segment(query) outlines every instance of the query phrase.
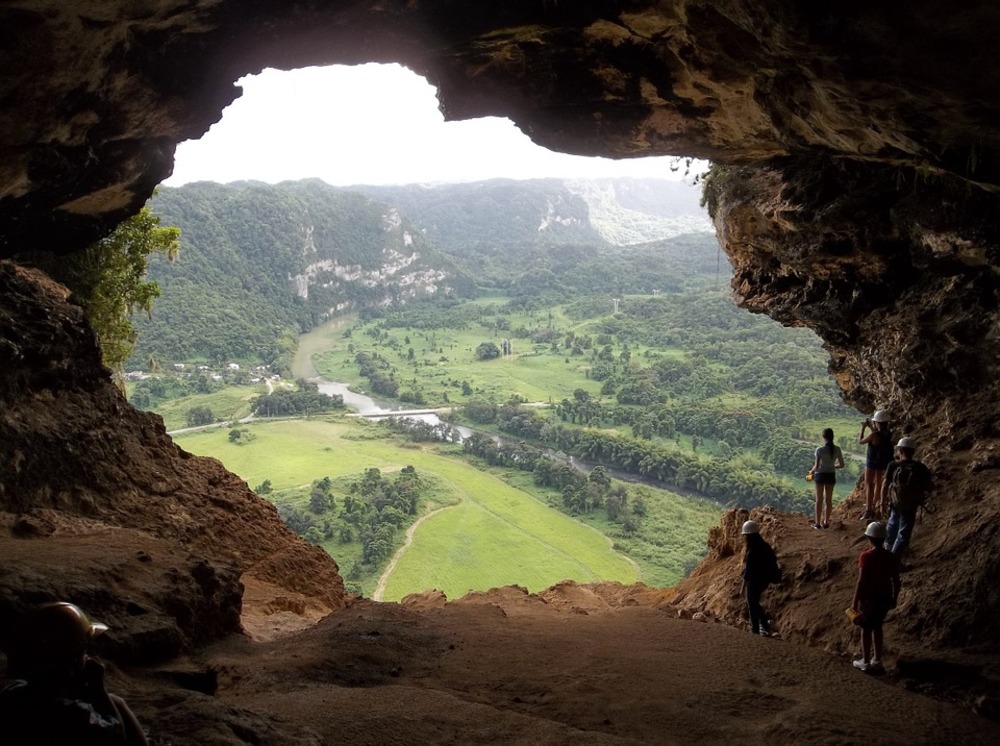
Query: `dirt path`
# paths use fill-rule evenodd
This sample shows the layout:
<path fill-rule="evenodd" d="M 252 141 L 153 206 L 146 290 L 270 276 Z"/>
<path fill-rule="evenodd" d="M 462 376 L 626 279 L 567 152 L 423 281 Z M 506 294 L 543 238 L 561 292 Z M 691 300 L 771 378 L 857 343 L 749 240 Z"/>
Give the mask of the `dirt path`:
<path fill-rule="evenodd" d="M 424 521 L 451 506 L 446 506 L 435 510 L 425 515 L 420 518 L 408 528 L 403 546 L 398 549 L 394 554 L 386 568 L 380 577 L 375 591 L 372 597 L 374 601 L 381 601 L 384 593 L 388 578 L 395 568 L 402 555 L 411 544 L 413 535 L 416 530 Z"/>

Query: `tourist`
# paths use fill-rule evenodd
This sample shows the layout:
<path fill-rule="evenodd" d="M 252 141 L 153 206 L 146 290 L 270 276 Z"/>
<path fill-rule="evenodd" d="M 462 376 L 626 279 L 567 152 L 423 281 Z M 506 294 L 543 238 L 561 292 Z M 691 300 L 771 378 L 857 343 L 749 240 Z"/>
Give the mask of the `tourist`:
<path fill-rule="evenodd" d="M 844 460 L 841 448 L 834 444 L 834 431 L 830 428 L 826 428 L 821 432 L 825 443 L 815 450 L 815 462 L 809 473 L 812 477 L 815 487 L 815 520 L 812 526 L 817 529 L 821 528 L 825 529 L 829 527 L 832 508 L 832 499 L 834 487 L 836 483 L 836 470 L 844 467 Z"/>
<path fill-rule="evenodd" d="M 780 582 L 780 570 L 774 550 L 760 535 L 758 525 L 755 521 L 749 520 L 742 525 L 741 532 L 745 540 L 745 549 L 743 579 L 741 593 L 745 592 L 751 633 L 767 637 L 773 636 L 769 620 L 761 605 L 760 600 L 763 593 L 770 584 Z"/>
<path fill-rule="evenodd" d="M 147 740 L 134 715 L 122 698 L 107 692 L 104 685 L 104 665 L 97 659 L 86 655 L 91 640 L 108 629 L 105 625 L 93 622 L 76 604 L 55 602 L 37 606 L 28 611 L 15 628 L 7 650 L 9 676 L 13 679 L 0 693 L 0 717 L 3 745 L 8 746 L 25 746 L 29 744 L 98 744 L 112 746 L 147 746 Z"/>
<path fill-rule="evenodd" d="M 883 673 L 883 623 L 890 609 L 895 608 L 900 588 L 900 579 L 897 560 L 883 545 L 886 534 L 886 528 L 879 522 L 870 522 L 864 533 L 871 546 L 860 554 L 858 562 L 859 572 L 851 608 L 858 614 L 854 622 L 862 628 L 862 655 L 852 663 L 858 670 L 876 673 Z"/>
<path fill-rule="evenodd" d="M 888 514 L 887 505 L 877 503 L 881 494 L 886 468 L 893 458 L 892 439 L 890 428 L 890 416 L 886 410 L 877 410 L 871 418 L 866 418 L 862 424 L 858 442 L 867 446 L 864 485 L 866 505 L 860 520 L 870 521 L 880 517 L 885 518 Z"/>
<path fill-rule="evenodd" d="M 890 511 L 885 540 L 886 547 L 900 562 L 909 545 L 919 509 L 925 502 L 932 489 L 932 476 L 930 471 L 925 465 L 914 458 L 916 447 L 914 440 L 903 436 L 896 445 L 897 458 L 888 465 L 883 483 L 882 500 L 883 504 L 888 503 Z"/>

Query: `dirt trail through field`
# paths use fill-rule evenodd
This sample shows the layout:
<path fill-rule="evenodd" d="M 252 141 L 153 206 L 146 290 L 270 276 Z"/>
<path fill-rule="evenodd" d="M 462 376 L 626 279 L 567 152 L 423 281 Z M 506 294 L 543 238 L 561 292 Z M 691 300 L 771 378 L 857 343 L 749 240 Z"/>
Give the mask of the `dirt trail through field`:
<path fill-rule="evenodd" d="M 414 532 L 424 521 L 451 506 L 446 506 L 435 510 L 423 516 L 410 526 L 406 533 L 404 544 L 394 554 L 385 570 L 380 577 L 375 591 L 373 595 L 373 600 L 381 602 L 388 579 L 405 551 L 411 545 Z"/>

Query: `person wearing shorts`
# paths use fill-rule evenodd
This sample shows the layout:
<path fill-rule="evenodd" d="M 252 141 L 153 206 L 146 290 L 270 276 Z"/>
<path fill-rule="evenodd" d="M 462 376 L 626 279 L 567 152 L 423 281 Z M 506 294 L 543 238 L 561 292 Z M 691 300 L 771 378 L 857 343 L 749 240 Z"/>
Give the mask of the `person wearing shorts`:
<path fill-rule="evenodd" d="M 888 612 L 896 606 L 900 587 L 899 565 L 896 557 L 882 546 L 886 535 L 885 527 L 880 522 L 870 522 L 864 534 L 871 546 L 860 554 L 858 563 L 859 573 L 851 608 L 860 614 L 854 622 L 862 628 L 862 656 L 853 662 L 854 667 L 865 672 L 880 673 L 884 671 L 882 664 L 883 646 L 883 625 Z"/>
<path fill-rule="evenodd" d="M 883 487 L 885 473 L 889 463 L 893 460 L 893 447 L 889 413 L 885 410 L 879 410 L 863 422 L 858 440 L 859 444 L 866 445 L 866 465 L 864 473 L 865 509 L 861 517 L 861 521 L 870 521 L 879 517 L 886 518 L 888 514 L 887 506 L 879 502 Z"/>
<path fill-rule="evenodd" d="M 822 431 L 822 436 L 825 442 L 823 446 L 816 449 L 814 465 L 810 472 L 813 478 L 816 493 L 815 512 L 815 520 L 812 524 L 813 528 L 820 529 L 829 528 L 832 509 L 832 498 L 834 486 L 836 482 L 836 470 L 845 466 L 841 448 L 834 444 L 834 432 L 831 428 L 827 428 Z"/>

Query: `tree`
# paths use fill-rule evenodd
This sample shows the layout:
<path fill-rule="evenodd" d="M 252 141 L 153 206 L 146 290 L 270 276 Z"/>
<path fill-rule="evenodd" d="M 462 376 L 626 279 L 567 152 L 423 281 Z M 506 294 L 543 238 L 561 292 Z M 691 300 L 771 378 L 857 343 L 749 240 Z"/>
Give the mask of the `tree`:
<path fill-rule="evenodd" d="M 79 253 L 68 258 L 57 274 L 73 293 L 73 297 L 83 308 L 86 318 L 97 335 L 103 362 L 114 374 L 118 383 L 122 384 L 123 366 L 133 350 L 137 336 L 130 317 L 138 309 L 151 314 L 153 301 L 161 294 L 157 283 L 145 280 L 150 254 L 162 253 L 172 261 L 178 254 L 180 229 L 173 227 L 159 227 L 160 220 L 147 206 L 123 222 L 108 236 Z"/>
<path fill-rule="evenodd" d="M 188 410 L 186 417 L 186 422 L 189 427 L 193 427 L 211 424 L 215 419 L 211 409 L 206 406 L 196 406 Z"/>
<path fill-rule="evenodd" d="M 263 495 L 270 494 L 273 490 L 272 483 L 270 479 L 266 479 L 253 490 L 259 495 Z"/>
<path fill-rule="evenodd" d="M 489 360 L 497 358 L 500 356 L 501 352 L 497 345 L 492 342 L 484 342 L 477 346 L 475 353 L 477 360 Z"/>

